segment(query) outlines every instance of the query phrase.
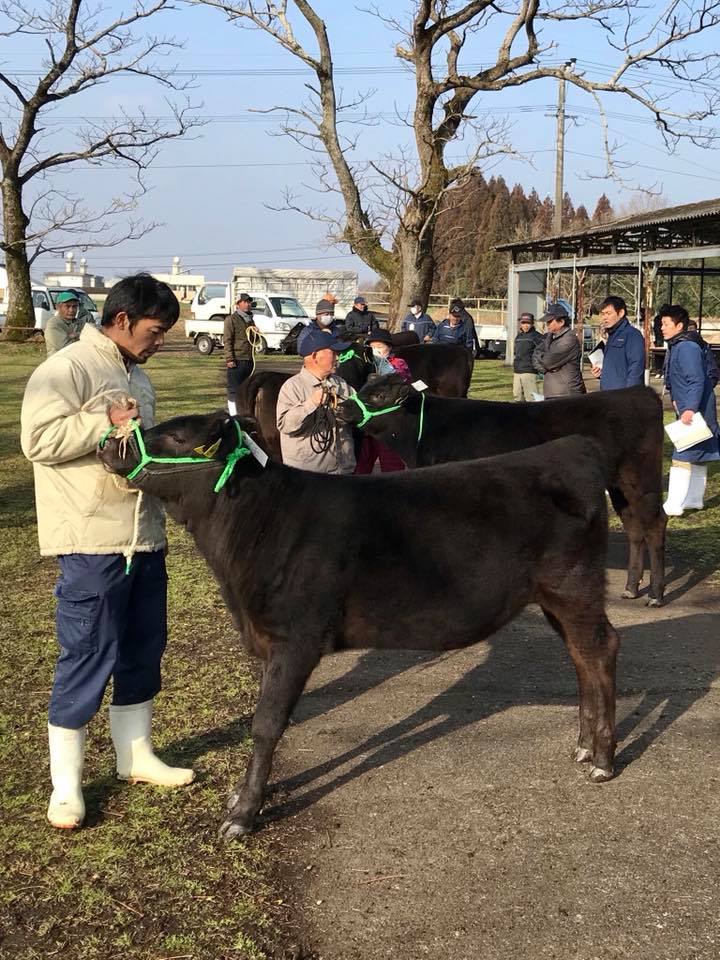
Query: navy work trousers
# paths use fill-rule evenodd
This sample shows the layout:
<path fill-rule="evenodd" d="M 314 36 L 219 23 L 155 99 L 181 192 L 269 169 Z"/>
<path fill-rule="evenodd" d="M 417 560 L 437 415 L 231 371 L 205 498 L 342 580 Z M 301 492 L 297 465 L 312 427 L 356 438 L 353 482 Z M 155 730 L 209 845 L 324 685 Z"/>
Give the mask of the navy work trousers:
<path fill-rule="evenodd" d="M 50 701 L 49 720 L 52 725 L 74 729 L 82 727 L 98 712 L 109 679 L 113 679 L 113 705 L 127 705 L 145 702 L 157 694 L 161 686 L 160 665 L 167 639 L 167 576 L 163 551 L 135 554 L 130 571 L 127 575 L 125 557 L 119 554 L 104 555 L 72 554 L 59 557 L 60 575 L 55 589 L 57 638 L 61 648 Z"/>
<path fill-rule="evenodd" d="M 252 360 L 238 360 L 235 368 L 227 368 L 227 395 L 229 400 L 235 402 L 237 392 L 243 382 L 251 376 L 253 368 L 253 364 Z"/>

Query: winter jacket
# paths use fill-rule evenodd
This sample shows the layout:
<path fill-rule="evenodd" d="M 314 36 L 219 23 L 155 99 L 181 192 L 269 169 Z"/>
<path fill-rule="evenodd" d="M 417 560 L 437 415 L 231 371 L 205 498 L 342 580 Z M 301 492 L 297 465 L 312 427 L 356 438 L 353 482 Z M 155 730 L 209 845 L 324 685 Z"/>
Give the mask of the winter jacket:
<path fill-rule="evenodd" d="M 225 318 L 223 342 L 224 346 L 224 357 L 226 362 L 236 362 L 242 360 L 252 360 L 252 347 L 247 337 L 247 329 L 253 325 L 252 314 L 236 310 Z"/>
<path fill-rule="evenodd" d="M 582 377 L 580 365 L 581 361 L 581 349 L 579 341 L 570 327 L 566 326 L 557 334 L 547 333 L 532 355 L 532 362 L 535 370 L 544 374 L 543 391 L 545 398 L 583 394 L 587 393 Z"/>
<path fill-rule="evenodd" d="M 343 324 L 345 337 L 354 338 L 367 335 L 373 331 L 379 329 L 379 324 L 373 312 L 368 310 L 362 311 L 353 308 L 346 316 Z"/>
<path fill-rule="evenodd" d="M 64 347 L 76 341 L 86 322 L 78 316 L 74 320 L 66 321 L 55 312 L 48 320 L 44 332 L 45 343 L 48 357 L 52 355 Z"/>
<path fill-rule="evenodd" d="M 301 371 L 285 382 L 279 392 L 277 403 L 277 425 L 280 435 L 282 457 L 285 464 L 305 470 L 330 474 L 352 474 L 355 468 L 355 457 L 352 431 L 349 426 L 337 421 L 334 439 L 328 450 L 322 453 L 313 452 L 311 437 L 291 436 L 302 424 L 306 417 L 319 409 L 310 397 L 321 382 L 304 367 Z M 341 377 L 331 375 L 325 379 L 335 386 L 339 399 L 347 399 L 352 393 L 351 387 Z"/>
<path fill-rule="evenodd" d="M 298 352 L 301 344 L 310 331 L 315 329 L 319 329 L 332 334 L 341 335 L 343 330 L 342 325 L 339 320 L 333 320 L 331 324 L 327 326 L 320 326 L 314 318 L 313 320 L 302 329 L 297 338 L 296 348 Z"/>
<path fill-rule="evenodd" d="M 411 382 L 412 376 L 406 361 L 391 354 L 386 357 L 373 356 L 373 363 L 375 372 L 381 376 L 395 373 L 399 374 L 406 383 Z"/>
<path fill-rule="evenodd" d="M 424 313 L 417 317 L 410 313 L 406 317 L 401 324 L 401 332 L 414 331 L 422 343 L 424 340 L 425 336 L 433 337 L 435 332 L 436 326 L 433 320 L 428 314 Z"/>
<path fill-rule="evenodd" d="M 543 335 L 539 333 L 536 329 L 532 328 L 526 332 L 520 331 L 516 336 L 514 344 L 514 350 L 513 369 L 515 373 L 530 373 L 535 374 L 536 370 L 533 365 L 532 358 L 534 352 L 536 348 L 543 340 Z"/>
<path fill-rule="evenodd" d="M 40 550 L 42 555 L 129 553 L 134 537 L 138 493 L 122 479 L 107 472 L 96 456 L 97 443 L 110 424 L 106 409 L 114 401 L 130 396 L 137 401 L 144 428 L 154 426 L 155 394 L 148 377 L 137 364 L 127 369 L 117 345 L 93 325 L 85 324 L 78 341 L 59 351 L 36 368 L 26 386 L 21 415 L 21 445 L 24 454 L 33 464 Z M 163 549 L 166 543 L 164 513 L 158 500 L 143 495 L 138 509 L 136 551 L 145 552 Z"/>
<path fill-rule="evenodd" d="M 463 345 L 472 351 L 473 347 L 473 338 L 472 327 L 465 322 L 461 321 L 453 327 L 449 319 L 445 319 L 437 326 L 433 336 L 433 343 L 457 343 Z"/>
<path fill-rule="evenodd" d="M 643 335 L 623 317 L 615 326 L 608 330 L 608 338 L 605 344 L 602 370 L 600 378 L 600 390 L 619 389 L 643 384 L 645 371 L 645 343 Z"/>
<path fill-rule="evenodd" d="M 718 427 L 716 400 L 711 382 L 707 372 L 706 360 L 702 350 L 693 334 L 680 334 L 668 341 L 668 355 L 665 382 L 678 416 L 687 410 L 701 413 L 714 436 L 682 452 L 673 451 L 673 459 L 684 462 L 697 463 L 713 461 L 720 459 L 719 440 L 720 431 Z"/>

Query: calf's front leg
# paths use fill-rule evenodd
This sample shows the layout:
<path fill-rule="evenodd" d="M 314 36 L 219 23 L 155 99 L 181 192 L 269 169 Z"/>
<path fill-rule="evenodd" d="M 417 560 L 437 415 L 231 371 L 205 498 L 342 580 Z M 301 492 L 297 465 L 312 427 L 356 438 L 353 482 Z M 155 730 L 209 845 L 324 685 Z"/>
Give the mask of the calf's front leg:
<path fill-rule="evenodd" d="M 290 651 L 288 642 L 273 647 L 263 677 L 262 686 L 252 725 L 253 748 L 243 783 L 238 784 L 228 801 L 229 815 L 220 828 L 220 835 L 227 840 L 252 832 L 255 817 L 262 804 L 276 746 L 286 727 L 291 713 L 317 661 L 317 657 L 309 659 L 306 651 Z"/>

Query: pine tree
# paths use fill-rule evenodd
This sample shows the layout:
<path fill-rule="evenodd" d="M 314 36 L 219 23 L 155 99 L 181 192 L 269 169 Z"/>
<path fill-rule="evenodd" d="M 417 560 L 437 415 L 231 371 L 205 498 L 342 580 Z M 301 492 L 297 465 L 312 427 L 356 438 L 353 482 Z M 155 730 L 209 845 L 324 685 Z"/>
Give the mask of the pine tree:
<path fill-rule="evenodd" d="M 614 215 L 614 211 L 611 203 L 608 197 L 603 193 L 598 200 L 592 219 L 594 223 L 603 223 L 613 219 Z"/>

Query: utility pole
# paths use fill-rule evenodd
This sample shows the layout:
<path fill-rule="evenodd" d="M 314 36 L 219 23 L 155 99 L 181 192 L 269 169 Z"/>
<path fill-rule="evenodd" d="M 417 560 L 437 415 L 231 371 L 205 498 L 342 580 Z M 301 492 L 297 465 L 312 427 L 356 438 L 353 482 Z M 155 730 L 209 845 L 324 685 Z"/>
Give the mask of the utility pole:
<path fill-rule="evenodd" d="M 557 116 L 556 151 L 555 192 L 554 233 L 559 234 L 562 230 L 562 216 L 564 192 L 563 184 L 564 176 L 564 151 L 565 129 L 565 77 L 559 79 Z M 577 60 L 571 59 L 564 64 L 565 68 L 571 69 Z"/>
<path fill-rule="evenodd" d="M 559 79 L 557 115 L 555 188 L 554 233 L 559 234 L 562 230 L 562 218 L 564 190 L 563 191 L 564 168 L 565 113 L 565 78 Z"/>

